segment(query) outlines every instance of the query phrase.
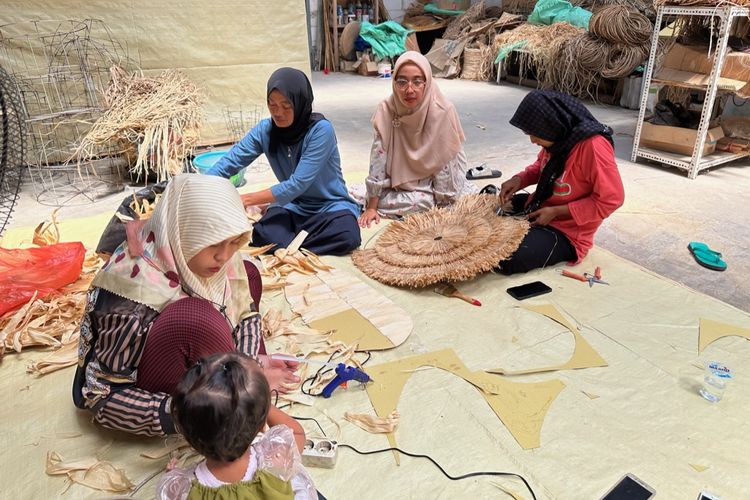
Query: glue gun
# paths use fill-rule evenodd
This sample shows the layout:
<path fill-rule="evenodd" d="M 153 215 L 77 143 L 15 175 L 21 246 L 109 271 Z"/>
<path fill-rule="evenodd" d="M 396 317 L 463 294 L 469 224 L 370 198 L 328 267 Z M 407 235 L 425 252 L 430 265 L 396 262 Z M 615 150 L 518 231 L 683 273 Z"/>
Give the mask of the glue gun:
<path fill-rule="evenodd" d="M 329 398 L 338 386 L 343 385 L 352 380 L 357 381 L 364 384 L 372 380 L 365 372 L 353 366 L 347 366 L 341 362 L 337 364 L 309 359 L 293 357 L 288 355 L 280 354 L 273 354 L 272 358 L 281 360 L 316 364 L 335 367 L 336 377 L 329 382 L 324 388 L 321 394 L 324 398 Z"/>
<path fill-rule="evenodd" d="M 371 380 L 369 376 L 363 371 L 353 366 L 347 366 L 340 362 L 335 369 L 336 377 L 327 384 L 322 391 L 321 395 L 325 398 L 329 398 L 337 387 L 345 384 L 349 381 L 354 380 L 364 384 Z"/>

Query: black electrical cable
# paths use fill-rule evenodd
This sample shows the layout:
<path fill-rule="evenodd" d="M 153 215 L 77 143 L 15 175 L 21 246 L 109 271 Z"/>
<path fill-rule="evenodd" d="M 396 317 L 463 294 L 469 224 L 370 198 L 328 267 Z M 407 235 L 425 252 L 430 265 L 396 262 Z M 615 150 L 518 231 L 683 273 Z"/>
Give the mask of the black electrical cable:
<path fill-rule="evenodd" d="M 327 437 L 326 433 L 325 432 L 320 424 L 315 418 L 311 417 L 301 417 L 293 416 L 294 419 L 300 421 L 314 421 L 317 426 L 320 430 L 323 435 L 323 437 Z"/>
<path fill-rule="evenodd" d="M 445 471 L 433 458 L 427 455 L 410 453 L 395 447 L 392 447 L 369 451 L 361 451 L 348 444 L 343 444 L 339 443 L 337 447 L 350 449 L 355 452 L 362 455 L 368 455 L 392 451 L 397 451 L 412 458 L 425 458 L 432 462 L 448 479 L 455 481 L 478 476 L 510 476 L 520 478 L 531 494 L 533 500 L 536 500 L 535 493 L 525 478 L 521 475 L 516 473 L 491 471 L 483 472 L 473 472 L 458 476 L 452 476 Z"/>
<path fill-rule="evenodd" d="M 321 393 L 315 394 L 312 393 L 304 386 L 308 383 L 312 383 L 316 380 L 321 376 L 326 374 L 334 369 L 324 365 L 319 368 L 317 372 L 312 376 L 304 380 L 300 386 L 300 390 L 303 394 L 316 397 L 321 396 Z M 372 355 L 371 351 L 366 351 L 368 357 L 359 365 L 363 366 L 371 359 Z M 326 363 L 331 363 L 332 359 L 338 354 L 338 351 L 331 354 Z"/>

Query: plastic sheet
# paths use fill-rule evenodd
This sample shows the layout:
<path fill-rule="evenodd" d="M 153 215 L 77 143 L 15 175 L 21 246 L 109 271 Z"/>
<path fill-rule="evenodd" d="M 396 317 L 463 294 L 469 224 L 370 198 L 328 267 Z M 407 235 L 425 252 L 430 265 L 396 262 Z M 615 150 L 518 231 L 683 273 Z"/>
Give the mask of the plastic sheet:
<path fill-rule="evenodd" d="M 0 248 L 0 316 L 27 302 L 38 291 L 37 297 L 42 298 L 54 291 L 77 280 L 80 276 L 85 256 L 85 249 L 82 243 L 78 242 L 56 244 L 39 248 L 17 249 L 8 249 Z"/>

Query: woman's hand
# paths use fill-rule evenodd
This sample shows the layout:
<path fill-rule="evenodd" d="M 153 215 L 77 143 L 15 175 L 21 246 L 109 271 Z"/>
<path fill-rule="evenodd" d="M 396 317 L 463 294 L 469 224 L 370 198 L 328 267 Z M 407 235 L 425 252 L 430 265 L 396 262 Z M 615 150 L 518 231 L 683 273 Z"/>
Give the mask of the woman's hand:
<path fill-rule="evenodd" d="M 378 224 L 381 218 L 377 210 L 373 208 L 368 208 L 359 216 L 359 223 L 360 227 L 365 228 L 369 228 L 372 223 Z"/>
<path fill-rule="evenodd" d="M 270 388 L 284 394 L 294 389 L 294 385 L 300 383 L 300 378 L 294 374 L 300 364 L 298 362 L 275 359 L 266 355 L 259 355 L 258 357 L 263 367 L 263 371 L 268 381 Z"/>
<path fill-rule="evenodd" d="M 563 218 L 570 215 L 567 205 L 563 205 L 543 207 L 529 214 L 528 219 L 532 226 L 546 226 L 552 221 L 558 218 Z"/>
<path fill-rule="evenodd" d="M 512 195 L 520 189 L 521 185 L 521 178 L 517 176 L 513 176 L 508 180 L 502 183 L 499 196 L 500 198 L 500 203 L 504 204 L 511 200 Z"/>

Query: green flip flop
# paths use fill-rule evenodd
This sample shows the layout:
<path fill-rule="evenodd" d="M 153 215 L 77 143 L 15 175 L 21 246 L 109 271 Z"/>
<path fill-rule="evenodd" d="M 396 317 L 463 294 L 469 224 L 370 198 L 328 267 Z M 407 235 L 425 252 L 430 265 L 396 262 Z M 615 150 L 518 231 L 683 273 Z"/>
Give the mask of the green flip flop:
<path fill-rule="evenodd" d="M 725 271 L 728 265 L 723 261 L 721 253 L 714 251 L 707 244 L 700 242 L 690 242 L 688 248 L 691 253 L 698 264 L 709 269 L 717 271 Z"/>
<path fill-rule="evenodd" d="M 699 250 L 708 252 L 713 254 L 720 258 L 722 257 L 722 254 L 713 250 L 706 244 L 702 242 L 690 242 L 688 247 L 692 250 Z"/>

